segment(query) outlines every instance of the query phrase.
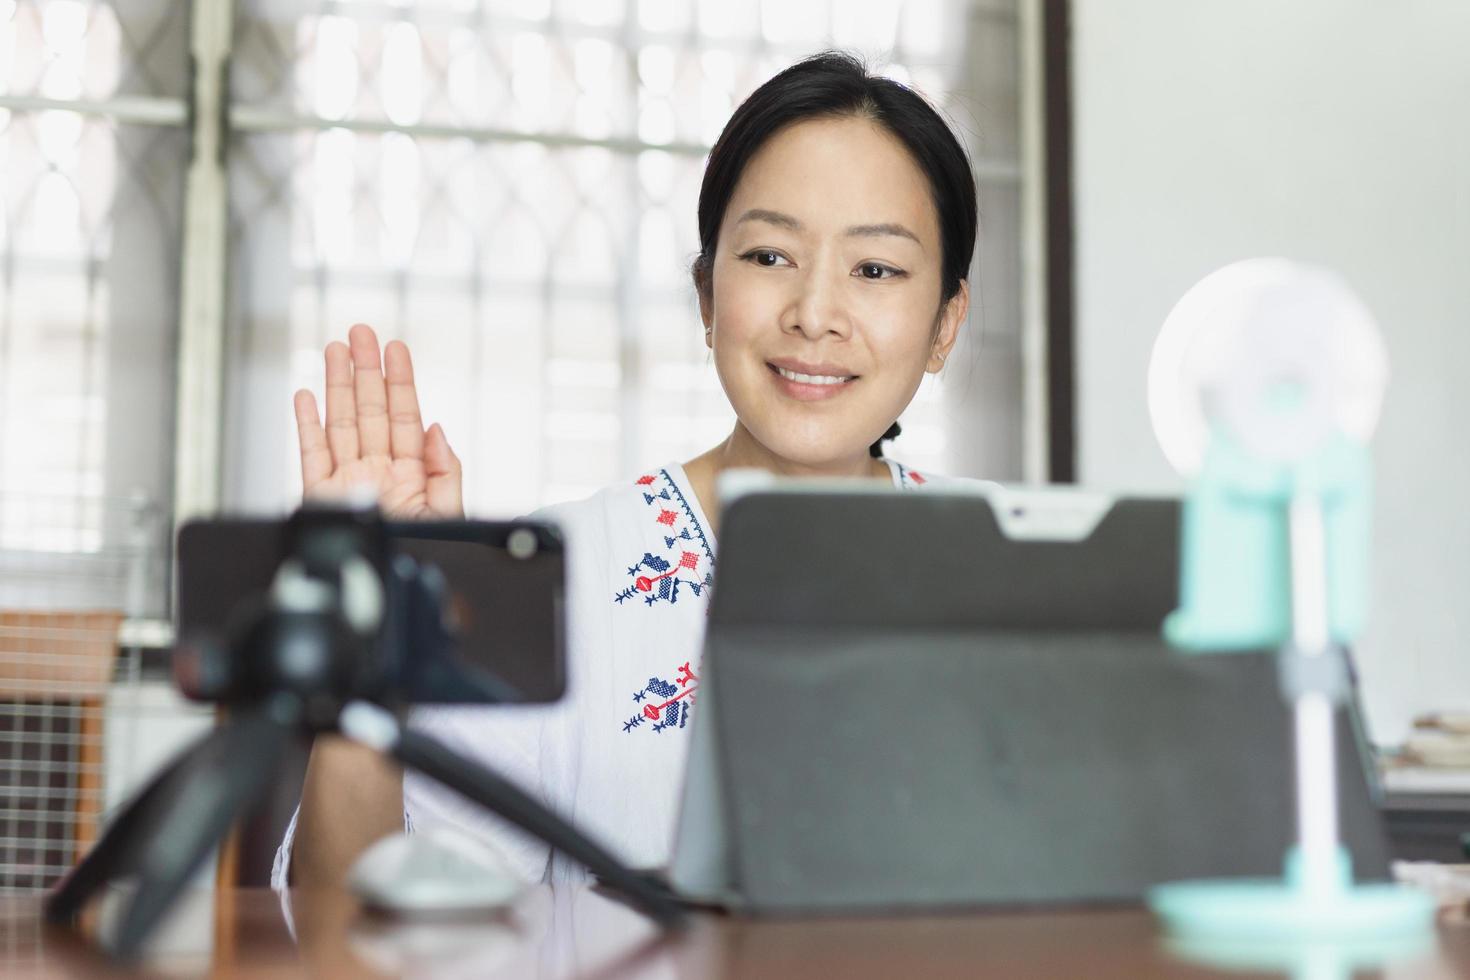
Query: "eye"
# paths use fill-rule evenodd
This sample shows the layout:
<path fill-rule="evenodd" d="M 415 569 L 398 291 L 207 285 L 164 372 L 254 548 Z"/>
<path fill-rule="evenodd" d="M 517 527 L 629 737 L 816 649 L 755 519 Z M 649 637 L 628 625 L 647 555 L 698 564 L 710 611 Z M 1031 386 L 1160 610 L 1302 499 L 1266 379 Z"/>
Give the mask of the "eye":
<path fill-rule="evenodd" d="M 783 265 L 791 265 L 790 261 L 778 252 L 770 249 L 755 249 L 739 256 L 743 260 L 751 262 L 762 267 L 773 268 Z"/>
<path fill-rule="evenodd" d="M 893 278 L 903 275 L 902 271 L 886 264 L 874 262 L 867 262 L 859 265 L 854 271 L 855 276 L 874 281 Z"/>

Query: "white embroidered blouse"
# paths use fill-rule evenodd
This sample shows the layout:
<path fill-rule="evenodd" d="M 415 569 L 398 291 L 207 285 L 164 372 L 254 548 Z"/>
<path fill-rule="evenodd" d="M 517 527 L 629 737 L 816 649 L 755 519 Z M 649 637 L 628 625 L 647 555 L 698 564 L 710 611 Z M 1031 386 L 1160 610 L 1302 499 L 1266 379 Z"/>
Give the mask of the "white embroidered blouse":
<path fill-rule="evenodd" d="M 697 713 L 701 649 L 715 562 L 715 541 L 682 466 L 671 464 L 577 502 L 550 506 L 533 514 L 562 526 L 567 543 L 567 695 L 554 705 L 495 707 L 422 707 L 411 712 L 409 723 L 458 752 L 505 775 L 590 834 L 633 868 L 662 866 L 669 860 L 692 718 Z M 422 776 L 409 772 L 404 779 L 405 826 L 410 830 L 446 823 L 493 843 L 519 874 L 529 881 L 572 882 L 586 880 L 587 872 L 522 832 Z M 274 861 L 272 885 L 285 888 L 296 823 L 294 815 Z M 913 489 L 930 482 L 928 477 L 887 460 L 896 488 Z"/>

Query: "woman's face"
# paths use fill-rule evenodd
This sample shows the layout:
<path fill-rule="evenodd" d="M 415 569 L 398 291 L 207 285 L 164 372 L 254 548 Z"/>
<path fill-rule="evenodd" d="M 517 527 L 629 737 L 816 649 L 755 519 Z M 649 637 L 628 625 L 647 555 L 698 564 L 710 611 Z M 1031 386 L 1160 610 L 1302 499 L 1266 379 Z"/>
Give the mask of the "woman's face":
<path fill-rule="evenodd" d="M 954 342 L 968 304 L 968 284 L 941 310 L 941 241 L 928 181 L 901 142 L 879 126 L 863 118 L 838 117 L 797 123 L 775 134 L 748 162 L 723 216 L 712 269 L 712 290 L 701 298 L 701 310 L 718 375 L 742 425 L 768 451 L 796 466 L 818 468 L 860 459 L 909 404 L 925 372 L 938 371 Z"/>

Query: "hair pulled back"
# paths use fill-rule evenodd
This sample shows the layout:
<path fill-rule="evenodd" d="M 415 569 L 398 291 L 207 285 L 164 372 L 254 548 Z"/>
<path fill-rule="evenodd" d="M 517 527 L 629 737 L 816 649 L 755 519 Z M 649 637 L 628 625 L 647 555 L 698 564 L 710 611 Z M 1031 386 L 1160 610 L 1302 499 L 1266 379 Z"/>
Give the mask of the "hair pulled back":
<path fill-rule="evenodd" d="M 809 119 L 850 116 L 871 120 L 902 142 L 928 180 L 941 238 L 941 306 L 954 297 L 967 277 L 976 239 L 978 219 L 975 185 L 967 154 L 945 121 L 923 97 L 897 81 L 871 73 L 860 59 L 843 51 L 824 51 L 792 65 L 762 84 L 739 106 L 725 126 L 710 153 L 702 181 L 697 211 L 700 249 L 691 269 L 696 288 L 706 299 L 712 287 L 713 264 L 721 225 L 731 197 L 749 161 L 772 136 L 789 125 Z M 881 443 L 900 434 L 897 422 L 870 449 L 872 456 L 881 456 Z"/>

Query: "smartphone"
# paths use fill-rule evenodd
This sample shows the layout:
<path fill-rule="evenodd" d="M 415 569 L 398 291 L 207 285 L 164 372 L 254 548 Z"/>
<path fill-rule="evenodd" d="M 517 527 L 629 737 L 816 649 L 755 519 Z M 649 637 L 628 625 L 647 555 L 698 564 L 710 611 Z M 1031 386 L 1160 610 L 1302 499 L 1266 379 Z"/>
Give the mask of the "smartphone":
<path fill-rule="evenodd" d="M 564 632 L 565 549 L 558 529 L 542 521 L 466 521 L 386 522 L 391 549 L 438 569 L 447 585 L 447 613 L 453 639 L 449 653 L 454 670 L 406 671 L 405 676 L 416 678 L 401 695 L 409 703 L 486 703 L 485 689 L 498 690 L 497 697 L 519 703 L 549 703 L 564 694 L 566 679 Z M 287 550 L 287 523 L 284 519 L 228 518 L 189 522 L 177 536 L 177 636 L 224 636 L 237 608 L 268 591 Z M 453 677 L 460 671 L 490 680 L 490 684 L 454 684 Z M 401 651 L 406 659 L 429 656 L 429 651 Z"/>

